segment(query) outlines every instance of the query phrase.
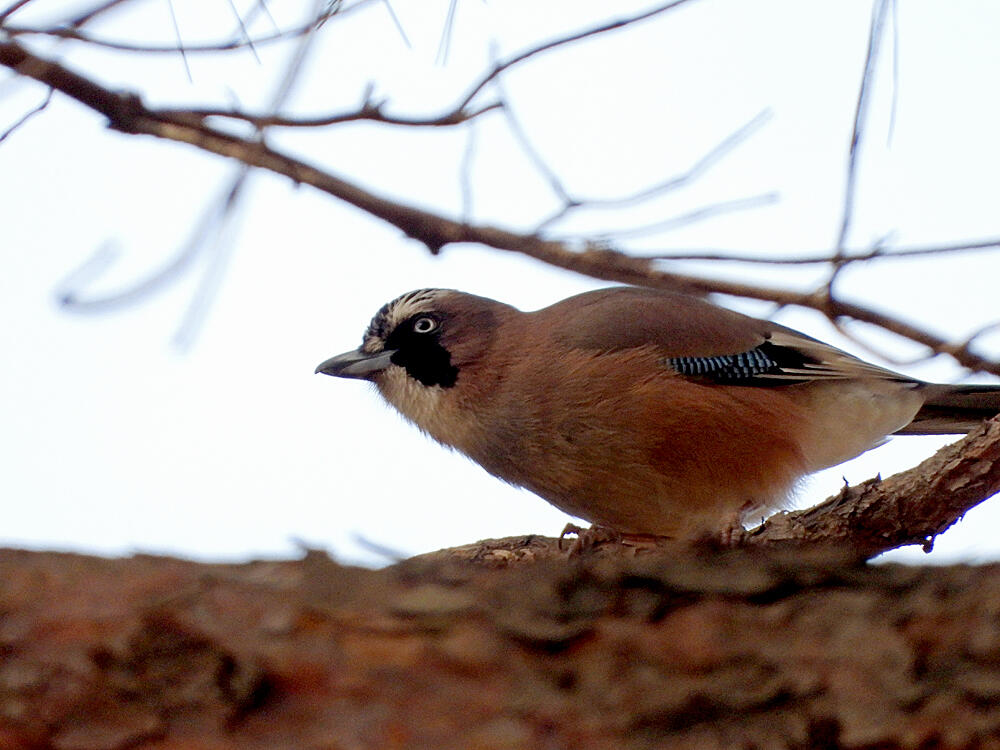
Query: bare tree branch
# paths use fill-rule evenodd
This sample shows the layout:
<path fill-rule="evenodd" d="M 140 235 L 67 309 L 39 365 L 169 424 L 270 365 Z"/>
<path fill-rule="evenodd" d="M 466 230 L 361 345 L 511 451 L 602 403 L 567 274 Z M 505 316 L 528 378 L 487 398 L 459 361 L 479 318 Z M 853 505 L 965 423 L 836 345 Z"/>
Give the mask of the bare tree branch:
<path fill-rule="evenodd" d="M 33 55 L 16 42 L 0 42 L 0 64 L 52 87 L 108 117 L 111 127 L 129 134 L 145 134 L 190 144 L 204 150 L 287 176 L 295 182 L 308 184 L 399 228 L 405 234 L 424 243 L 434 254 L 447 244 L 474 243 L 526 255 L 555 266 L 603 280 L 681 290 L 696 294 L 721 293 L 816 309 L 832 320 L 843 317 L 869 322 L 925 346 L 935 352 L 948 354 L 965 367 L 1000 374 L 1000 364 L 978 355 L 967 348 L 884 312 L 834 298 L 828 285 L 806 292 L 667 272 L 657 267 L 653 261 L 601 247 L 577 251 L 563 243 L 489 226 L 465 224 L 404 203 L 383 198 L 328 171 L 275 150 L 263 143 L 220 131 L 199 122 L 184 122 L 160 116 L 145 107 L 137 96 L 112 91 L 62 65 Z"/>
<path fill-rule="evenodd" d="M 824 544 L 855 552 L 859 558 L 868 558 L 900 546 L 920 544 L 929 552 L 935 537 L 955 523 L 972 507 L 1000 492 L 1000 417 L 988 421 L 961 440 L 942 449 L 918 466 L 885 479 L 875 478 L 854 487 L 846 487 L 837 495 L 814 507 L 797 512 L 777 514 L 746 535 L 746 543 L 766 545 Z"/>

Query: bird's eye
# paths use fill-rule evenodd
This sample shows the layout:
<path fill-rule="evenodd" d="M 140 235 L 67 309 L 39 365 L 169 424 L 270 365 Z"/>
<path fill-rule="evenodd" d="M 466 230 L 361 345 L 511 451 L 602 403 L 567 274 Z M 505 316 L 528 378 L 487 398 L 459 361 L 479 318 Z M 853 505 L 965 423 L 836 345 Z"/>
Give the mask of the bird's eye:
<path fill-rule="evenodd" d="M 427 334 L 432 332 L 438 328 L 438 322 L 433 318 L 425 316 L 417 317 L 413 324 L 413 332 L 420 334 Z"/>

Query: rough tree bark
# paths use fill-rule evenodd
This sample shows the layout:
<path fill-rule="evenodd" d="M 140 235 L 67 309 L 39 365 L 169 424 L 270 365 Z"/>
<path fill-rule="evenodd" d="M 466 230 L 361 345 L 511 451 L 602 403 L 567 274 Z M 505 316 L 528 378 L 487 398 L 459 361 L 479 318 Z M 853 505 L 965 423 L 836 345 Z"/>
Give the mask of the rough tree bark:
<path fill-rule="evenodd" d="M 836 558 L 751 549 L 633 556 L 610 552 L 556 559 L 551 540 L 525 539 L 470 559 L 413 560 L 380 572 L 339 566 L 319 552 L 299 561 L 210 566 L 152 556 L 110 560 L 61 554 L 8 551 L 1 554 L 0 746 L 12 750 L 116 750 L 122 748 L 296 748 L 791 748 L 1000 747 L 1000 566 L 935 568 L 870 567 Z"/>
<path fill-rule="evenodd" d="M 415 558 L 378 571 L 340 566 L 318 551 L 298 561 L 211 565 L 145 556 L 117 560 L 13 550 L 0 552 L 0 749 L 20 750 L 420 748 L 957 748 L 1000 748 L 1000 566 L 925 568 L 869 565 L 865 559 L 879 549 L 931 538 L 977 501 L 1000 489 L 1000 421 L 995 420 L 908 473 L 848 490 L 821 507 L 777 518 L 727 550 L 707 543 L 633 548 L 613 543 L 570 556 L 556 540 L 535 537 L 490 541 Z"/>

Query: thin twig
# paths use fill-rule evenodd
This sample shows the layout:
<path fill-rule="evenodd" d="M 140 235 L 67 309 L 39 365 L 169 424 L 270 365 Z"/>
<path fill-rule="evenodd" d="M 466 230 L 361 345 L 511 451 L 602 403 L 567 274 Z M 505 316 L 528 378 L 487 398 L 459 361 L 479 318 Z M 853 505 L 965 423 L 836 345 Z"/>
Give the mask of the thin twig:
<path fill-rule="evenodd" d="M 217 221 L 218 203 L 211 200 L 201 218 L 194 226 L 182 248 L 161 268 L 140 281 L 131 283 L 128 288 L 102 295 L 87 296 L 85 289 L 102 272 L 110 265 L 115 256 L 107 246 L 103 246 L 67 277 L 57 288 L 57 298 L 62 306 L 76 312 L 99 313 L 121 309 L 144 301 L 154 294 L 164 289 L 181 277 L 201 253 L 205 235 Z"/>
<path fill-rule="evenodd" d="M 256 15 L 258 11 L 264 14 L 271 26 L 276 32 L 280 31 L 280 26 L 272 14 L 267 4 L 266 0 L 257 0 L 244 17 L 244 24 L 249 27 L 255 20 Z"/>
<path fill-rule="evenodd" d="M 193 78 L 187 54 L 176 15 L 172 0 L 167 0 L 170 16 L 178 47 L 189 83 L 193 83 Z"/>
<path fill-rule="evenodd" d="M 504 71 L 530 58 L 559 47 L 567 45 L 586 38 L 621 29 L 641 22 L 686 4 L 693 0 L 672 0 L 672 1 L 635 15 L 623 18 L 552 40 L 521 52 L 495 66 L 472 87 L 456 109 L 465 109 L 478 94 L 492 81 Z"/>
<path fill-rule="evenodd" d="M 178 54 L 182 49 L 177 45 L 138 44 L 100 38 L 74 28 L 60 26 L 47 28 L 41 28 L 5 25 L 3 31 L 10 37 L 34 35 L 48 36 L 77 41 L 112 50 L 156 54 Z M 290 29 L 256 37 L 251 40 L 254 45 L 260 46 L 302 36 L 315 26 L 320 25 L 335 16 L 343 16 L 367 6 L 377 0 L 358 0 L 353 4 L 344 8 L 341 3 L 335 3 L 317 19 L 312 19 L 308 23 L 299 25 Z M 183 51 L 188 54 L 223 53 L 242 49 L 248 46 L 247 40 L 237 38 L 226 41 L 184 45 Z"/>
<path fill-rule="evenodd" d="M 460 166 L 461 210 L 460 216 L 463 224 L 467 224 L 472 222 L 473 205 L 472 166 L 476 148 L 477 135 L 476 122 L 469 124 L 467 141 Z"/>
<path fill-rule="evenodd" d="M 455 111 L 432 117 L 408 117 L 388 115 L 382 111 L 382 104 L 366 101 L 359 109 L 311 117 L 293 117 L 274 114 L 255 114 L 233 109 L 199 108 L 160 108 L 157 113 L 167 118 L 175 118 L 187 120 L 215 117 L 244 121 L 258 128 L 282 127 L 301 128 L 312 128 L 329 126 L 352 122 L 367 121 L 384 124 L 414 127 L 449 127 L 467 122 L 486 113 L 502 107 L 501 102 L 495 102 L 469 112 Z"/>
<path fill-rule="evenodd" d="M 53 89 L 49 88 L 43 101 L 38 105 L 26 113 L 8 128 L 0 134 L 0 144 L 14 132 L 34 116 L 44 110 L 48 105 L 51 100 L 53 93 Z"/>
<path fill-rule="evenodd" d="M 183 113 L 196 117 L 216 116 L 244 120 L 258 127 L 314 127 L 361 120 L 369 120 L 389 124 L 436 127 L 454 125 L 498 108 L 502 105 L 497 101 L 466 114 L 470 102 L 485 86 L 502 72 L 543 52 L 589 37 L 623 28 L 648 19 L 692 1 L 688 0 L 673 1 L 636 15 L 620 19 L 555 40 L 525 51 L 504 62 L 499 63 L 472 87 L 468 94 L 448 113 L 430 118 L 398 117 L 383 114 L 378 105 L 367 105 L 358 111 L 311 118 L 291 118 L 279 116 L 253 115 L 230 110 L 208 109 L 164 110 L 165 114 L 173 112 L 179 116 Z M 100 39 L 71 28 L 62 27 L 46 29 L 18 27 L 5 27 L 11 37 L 29 34 L 45 34 L 84 42 L 122 51 L 157 53 L 176 53 L 182 51 L 186 54 L 222 52 L 240 49 L 248 45 L 248 40 L 238 39 L 210 44 L 162 45 L 136 45 Z M 330 10 L 311 22 L 291 30 L 253 38 L 252 44 L 260 45 L 302 35 L 332 15 L 342 15 L 366 5 L 374 0 L 360 0 L 345 9 L 340 3 L 331 5 Z"/>
<path fill-rule="evenodd" d="M 848 328 L 843 321 L 834 320 L 830 321 L 840 333 L 867 354 L 877 358 L 897 368 L 909 367 L 918 364 L 924 363 L 938 355 L 929 356 L 925 354 L 920 356 L 905 358 L 890 354 L 870 344 Z M 1000 329 L 1000 320 L 979 327 L 954 346 L 965 348 L 970 348 L 977 339 Z"/>
<path fill-rule="evenodd" d="M 555 171 L 548 164 L 541 154 L 534 146 L 513 109 L 510 98 L 506 94 L 502 81 L 502 77 L 498 76 L 492 81 L 503 104 L 502 113 L 515 140 L 536 169 L 543 177 L 557 197 L 568 207 L 576 203 L 571 197 Z"/>
<path fill-rule="evenodd" d="M 447 63 L 448 56 L 450 49 L 450 42 L 454 24 L 457 8 L 457 0 L 450 0 L 449 6 L 438 47 L 436 58 L 437 63 L 443 65 Z"/>
<path fill-rule="evenodd" d="M 539 233 L 575 210 L 620 207 L 640 203 L 666 191 L 678 188 L 698 178 L 726 154 L 740 144 L 769 118 L 771 112 L 764 110 L 714 147 L 683 174 L 629 196 L 606 199 L 582 199 L 573 197 L 533 144 L 512 108 L 502 84 L 502 76 L 498 76 L 492 81 L 504 103 L 503 112 L 511 131 L 522 150 L 540 173 L 563 204 L 562 208 L 539 224 L 535 231 Z M 676 217 L 649 225 L 622 230 L 611 230 L 595 235 L 599 242 L 613 237 L 620 238 L 645 235 L 690 224 L 724 212 L 754 207 L 773 202 L 777 197 L 773 194 L 722 202 Z"/>
<path fill-rule="evenodd" d="M 534 230 L 539 233 L 561 220 L 574 210 L 613 209 L 640 204 L 661 194 L 684 187 L 698 179 L 714 165 L 748 138 L 770 118 L 770 110 L 764 110 L 717 144 L 685 171 L 660 183 L 628 195 L 609 198 L 582 198 L 570 197 L 562 208 L 545 219 Z"/>
<path fill-rule="evenodd" d="M 235 246 L 233 234 L 239 202 L 248 184 L 250 169 L 242 164 L 229 184 L 228 194 L 224 195 L 216 209 L 215 220 L 210 226 L 206 226 L 204 235 L 199 238 L 199 245 L 208 257 L 208 264 L 189 303 L 173 338 L 173 343 L 182 351 L 188 350 L 194 343 L 220 288 Z"/>
<path fill-rule="evenodd" d="M 894 0 L 890 0 L 891 8 L 892 35 L 892 93 L 886 142 L 887 146 L 891 144 L 895 129 L 897 116 L 899 92 L 899 38 L 898 3 Z"/>
<path fill-rule="evenodd" d="M 352 536 L 353 541 L 361 548 L 384 559 L 389 564 L 395 564 L 413 556 L 398 549 L 373 540 L 359 533 L 354 533 Z"/>
<path fill-rule="evenodd" d="M 926 353 L 916 357 L 905 358 L 899 357 L 869 343 L 849 327 L 851 320 L 834 319 L 830 321 L 835 329 L 866 355 L 880 360 L 894 367 L 899 368 L 911 366 L 925 362 L 937 355 Z"/>
<path fill-rule="evenodd" d="M 78 29 L 87 24 L 99 16 L 131 0 L 106 0 L 106 1 L 78 15 L 65 24 L 70 27 Z"/>
<path fill-rule="evenodd" d="M 872 80 L 878 56 L 885 14 L 890 0 L 875 0 L 871 21 L 865 63 L 857 100 L 848 157 L 847 170 L 841 225 L 836 244 L 839 254 L 845 246 L 853 217 L 855 191 L 857 175 L 857 160 L 866 121 Z"/>
<path fill-rule="evenodd" d="M 29 4 L 32 0 L 17 0 L 14 3 L 4 10 L 0 12 L 0 24 L 2 24 L 11 16 L 20 9 Z"/>
<path fill-rule="evenodd" d="M 1000 321 L 996 321 L 982 326 L 976 329 L 961 342 L 959 346 L 967 348 L 971 347 L 976 340 L 982 337 L 993 333 L 1000 330 Z"/>
<path fill-rule="evenodd" d="M 174 338 L 174 343 L 183 350 L 190 348 L 207 317 L 211 305 L 216 298 L 234 248 L 232 233 L 237 215 L 237 208 L 249 182 L 251 171 L 247 165 L 240 164 L 230 184 L 230 189 L 219 208 L 215 231 L 215 239 L 213 243 L 201 242 L 204 248 L 211 251 L 208 265 L 192 298 Z M 273 111 L 280 108 L 289 98 L 302 71 L 319 29 L 323 0 L 314 0 L 314 17 L 318 20 L 308 31 L 299 38 L 294 53 L 288 62 L 282 77 L 272 94 L 269 106 Z M 264 142 L 265 127 L 257 127 L 256 140 L 260 143 Z"/>
<path fill-rule="evenodd" d="M 627 229 L 604 231 L 593 235 L 598 242 L 605 242 L 611 239 L 620 240 L 675 229 L 712 218 L 721 214 L 751 209 L 773 204 L 779 199 L 777 193 L 767 193 L 761 195 L 735 199 L 710 204 L 671 218 L 645 225 L 631 227 Z"/>
<path fill-rule="evenodd" d="M 256 62 L 260 64 L 261 61 L 255 45 L 244 20 L 240 14 L 239 10 L 236 6 L 234 0 L 227 0 L 229 6 L 236 19 L 240 34 L 247 43 L 247 45 Z"/>
<path fill-rule="evenodd" d="M 223 279 L 233 246 L 227 233 L 232 227 L 238 204 L 247 184 L 250 171 L 247 165 L 241 164 L 218 200 L 209 202 L 209 208 L 184 246 L 166 266 L 126 289 L 111 294 L 89 299 L 80 295 L 85 274 L 78 272 L 70 277 L 76 283 L 64 282 L 60 295 L 64 306 L 80 311 L 103 311 L 138 302 L 180 279 L 199 257 L 207 256 L 209 263 L 191 299 L 174 339 L 178 346 L 186 349 L 192 344 Z M 314 38 L 318 25 L 313 25 L 309 32 L 300 37 L 299 44 L 272 98 L 272 106 L 279 107 L 286 101 L 302 68 L 309 46 Z M 256 139 L 262 141 L 263 128 L 258 128 Z M 95 273 L 88 270 L 85 276 L 88 283 Z M 318 15 L 323 0 L 316 0 L 316 10 Z M 89 262 L 85 268 L 92 269 L 95 265 Z"/>
<path fill-rule="evenodd" d="M 909 247 L 889 249 L 881 246 L 867 251 L 852 251 L 848 249 L 838 256 L 836 250 L 822 254 L 799 256 L 755 255 L 733 250 L 714 250 L 680 251 L 645 256 L 660 260 L 713 261 L 761 264 L 792 265 L 827 264 L 839 261 L 845 263 L 863 262 L 877 260 L 890 260 L 932 255 L 1000 249 L 1000 238 L 990 238 L 982 241 L 944 245 Z"/>
<path fill-rule="evenodd" d="M 60 305 L 75 305 L 79 298 L 79 291 L 86 288 L 93 281 L 105 272 L 115 261 L 120 253 L 116 242 L 106 240 L 82 263 L 67 274 L 60 282 L 55 285 L 55 297 Z"/>
<path fill-rule="evenodd" d="M 389 14 L 393 23 L 407 48 L 412 48 L 411 43 L 400 20 L 397 15 L 390 1 L 391 0 L 383 0 L 383 3 Z"/>

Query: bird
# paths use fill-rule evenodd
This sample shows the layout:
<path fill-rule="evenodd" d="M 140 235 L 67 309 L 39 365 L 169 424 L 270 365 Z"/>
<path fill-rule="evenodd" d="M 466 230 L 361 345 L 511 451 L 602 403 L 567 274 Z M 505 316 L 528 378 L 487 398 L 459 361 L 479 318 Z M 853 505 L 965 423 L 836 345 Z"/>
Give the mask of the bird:
<path fill-rule="evenodd" d="M 433 439 L 466 455 L 495 477 L 531 491 L 567 513 L 615 534 L 689 539 L 720 532 L 786 506 L 805 476 L 855 457 L 897 434 L 962 434 L 1000 411 L 1000 386 L 932 384 L 885 369 L 781 324 L 748 316 L 686 293 L 634 286 L 617 286 L 586 292 L 529 313 L 492 299 L 449 289 L 418 289 L 386 303 L 373 317 L 358 348 L 322 361 L 315 373 L 370 381 L 388 404 Z"/>

